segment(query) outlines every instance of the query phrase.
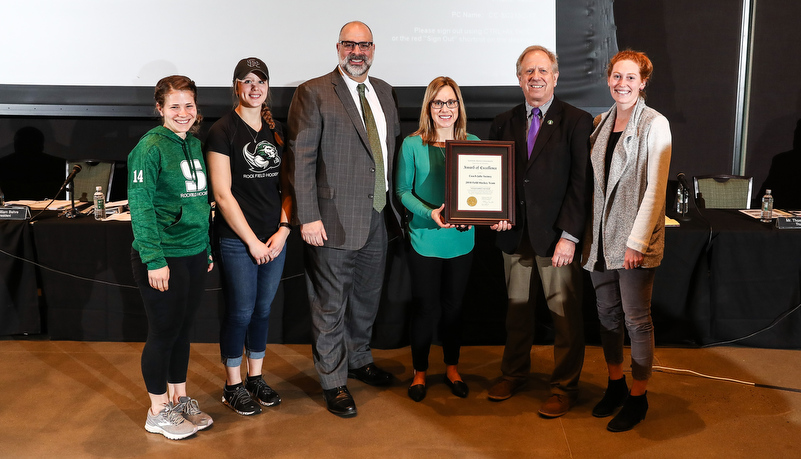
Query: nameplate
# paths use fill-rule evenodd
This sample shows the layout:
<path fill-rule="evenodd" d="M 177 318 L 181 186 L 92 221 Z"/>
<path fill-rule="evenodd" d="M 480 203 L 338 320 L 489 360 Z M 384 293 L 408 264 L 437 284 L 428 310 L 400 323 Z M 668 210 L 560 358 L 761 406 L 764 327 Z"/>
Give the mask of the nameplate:
<path fill-rule="evenodd" d="M 779 229 L 801 229 L 801 217 L 777 217 L 776 222 L 776 227 Z"/>
<path fill-rule="evenodd" d="M 31 218 L 30 209 L 26 206 L 4 206 L 0 208 L 0 220 L 27 220 Z"/>

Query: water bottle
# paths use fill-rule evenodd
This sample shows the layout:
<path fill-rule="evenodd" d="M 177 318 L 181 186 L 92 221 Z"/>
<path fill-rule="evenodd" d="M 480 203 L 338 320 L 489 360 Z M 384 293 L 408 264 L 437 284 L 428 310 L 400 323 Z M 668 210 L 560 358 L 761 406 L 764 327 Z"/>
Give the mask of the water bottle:
<path fill-rule="evenodd" d="M 94 218 L 97 220 L 101 220 L 105 218 L 105 199 L 102 190 L 102 186 L 96 186 L 96 190 L 94 194 Z"/>
<path fill-rule="evenodd" d="M 676 212 L 683 215 L 688 212 L 689 191 L 682 185 L 680 183 L 677 189 L 676 204 Z"/>
<path fill-rule="evenodd" d="M 761 222 L 771 222 L 772 220 L 774 198 L 773 197 L 770 189 L 767 189 L 765 194 L 762 199 L 761 216 Z"/>

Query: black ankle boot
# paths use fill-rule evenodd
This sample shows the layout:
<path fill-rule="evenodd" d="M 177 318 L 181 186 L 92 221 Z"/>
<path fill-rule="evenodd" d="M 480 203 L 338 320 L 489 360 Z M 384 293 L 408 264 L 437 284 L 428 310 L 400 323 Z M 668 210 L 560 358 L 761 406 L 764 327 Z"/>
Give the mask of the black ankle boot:
<path fill-rule="evenodd" d="M 628 389 L 624 374 L 623 378 L 616 380 L 608 379 L 608 386 L 603 397 L 596 406 L 592 409 L 592 415 L 601 418 L 611 416 L 618 407 L 622 406 L 628 395 Z"/>
<path fill-rule="evenodd" d="M 614 432 L 621 432 L 630 430 L 645 418 L 648 409 L 647 392 L 639 396 L 633 396 L 629 395 L 626 399 L 620 411 L 607 425 L 607 430 Z"/>

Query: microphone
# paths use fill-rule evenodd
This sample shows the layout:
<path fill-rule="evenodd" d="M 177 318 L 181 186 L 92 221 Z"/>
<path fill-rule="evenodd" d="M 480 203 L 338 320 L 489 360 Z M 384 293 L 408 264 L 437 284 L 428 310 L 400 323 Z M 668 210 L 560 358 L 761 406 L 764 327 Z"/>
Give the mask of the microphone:
<path fill-rule="evenodd" d="M 692 190 L 692 189 L 687 182 L 685 174 L 683 172 L 679 172 L 677 175 L 677 179 L 682 186 L 689 191 Z"/>
<path fill-rule="evenodd" d="M 78 173 L 82 171 L 82 166 L 77 164 L 76 163 L 73 167 L 72 171 L 63 184 L 59 190 L 55 195 L 57 197 L 73 180 Z"/>
<path fill-rule="evenodd" d="M 688 212 L 689 208 L 690 196 L 692 193 L 684 173 L 680 171 L 677 175 L 677 179 L 679 183 L 677 190 L 676 205 L 676 210 L 679 220 L 689 220 Z"/>

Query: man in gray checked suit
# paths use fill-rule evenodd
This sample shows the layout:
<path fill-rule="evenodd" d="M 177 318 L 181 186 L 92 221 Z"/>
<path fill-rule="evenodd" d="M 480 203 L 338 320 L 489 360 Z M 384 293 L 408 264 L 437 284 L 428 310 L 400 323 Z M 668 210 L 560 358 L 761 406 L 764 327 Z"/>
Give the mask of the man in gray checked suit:
<path fill-rule="evenodd" d="M 362 22 L 351 22 L 342 27 L 337 44 L 339 64 L 334 71 L 300 85 L 294 95 L 288 115 L 289 135 L 288 145 L 294 168 L 291 177 L 302 237 L 306 245 L 306 273 L 313 328 L 313 356 L 328 410 L 341 418 L 357 415 L 356 407 L 346 385 L 348 376 L 372 385 L 385 385 L 391 383 L 392 375 L 374 365 L 369 345 L 380 298 L 387 251 L 387 235 L 385 217 L 396 218 L 386 192 L 391 189 L 395 142 L 400 133 L 399 120 L 391 86 L 382 80 L 367 77 L 375 49 L 371 29 Z"/>

